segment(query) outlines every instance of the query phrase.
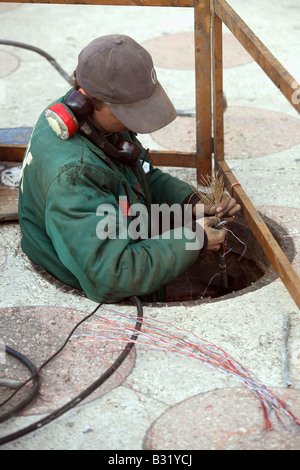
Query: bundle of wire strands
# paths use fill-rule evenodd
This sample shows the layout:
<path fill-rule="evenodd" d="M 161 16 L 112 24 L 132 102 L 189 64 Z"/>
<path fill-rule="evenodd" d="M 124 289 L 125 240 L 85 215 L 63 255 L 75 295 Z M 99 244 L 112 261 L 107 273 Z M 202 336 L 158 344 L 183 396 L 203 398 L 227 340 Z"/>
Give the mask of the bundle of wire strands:
<path fill-rule="evenodd" d="M 282 424 L 285 428 L 289 425 L 295 426 L 300 432 L 300 421 L 282 400 L 257 379 L 237 361 L 222 349 L 210 342 L 200 338 L 195 334 L 164 322 L 143 316 L 143 327 L 134 343 L 145 350 L 172 353 L 208 366 L 218 371 L 233 377 L 246 386 L 261 403 L 264 419 L 264 430 L 270 430 L 277 425 Z M 97 320 L 89 324 L 89 333 L 76 335 L 77 341 L 91 350 L 94 357 L 98 357 L 97 348 L 97 340 L 105 340 L 119 341 L 121 345 L 128 341 L 128 335 L 132 329 L 132 323 L 135 319 L 130 314 L 126 314 L 108 307 L 102 307 L 102 315 L 99 310 L 96 316 Z"/>

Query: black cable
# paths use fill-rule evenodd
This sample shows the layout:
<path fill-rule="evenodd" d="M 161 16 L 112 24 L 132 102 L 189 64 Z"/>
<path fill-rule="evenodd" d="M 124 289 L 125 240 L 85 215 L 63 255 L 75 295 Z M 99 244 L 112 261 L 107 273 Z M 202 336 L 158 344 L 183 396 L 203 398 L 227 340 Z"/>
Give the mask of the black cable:
<path fill-rule="evenodd" d="M 0 39 L 0 44 L 5 45 L 17 47 L 29 50 L 37 53 L 41 55 L 48 60 L 51 65 L 58 71 L 69 84 L 73 84 L 71 78 L 62 68 L 56 61 L 54 58 L 40 48 L 33 46 L 20 42 L 2 39 Z"/>
<path fill-rule="evenodd" d="M 30 403 L 36 395 L 38 391 L 39 387 L 39 377 L 38 372 L 36 368 L 29 359 L 22 354 L 12 348 L 5 346 L 5 351 L 12 356 L 22 363 L 30 371 L 31 375 L 30 379 L 26 383 L 31 380 L 33 380 L 33 384 L 29 392 L 24 399 L 17 404 L 13 409 L 8 411 L 0 416 L 0 423 L 4 422 L 10 418 Z M 18 389 L 22 388 L 20 386 Z M 5 404 L 8 400 L 4 402 Z"/>
<path fill-rule="evenodd" d="M 193 110 L 176 110 L 177 116 L 181 116 L 194 117 L 196 116 L 196 112 Z"/>
<path fill-rule="evenodd" d="M 137 317 L 134 332 L 126 346 L 113 364 L 94 382 L 82 392 L 63 406 L 47 416 L 36 422 L 20 430 L 0 438 L 0 445 L 10 442 L 19 438 L 42 427 L 56 419 L 71 409 L 82 401 L 102 385 L 105 381 L 109 379 L 125 360 L 131 351 L 134 345 L 142 326 L 143 312 L 142 304 L 138 298 L 134 296 L 131 299 L 135 304 L 137 308 Z"/>

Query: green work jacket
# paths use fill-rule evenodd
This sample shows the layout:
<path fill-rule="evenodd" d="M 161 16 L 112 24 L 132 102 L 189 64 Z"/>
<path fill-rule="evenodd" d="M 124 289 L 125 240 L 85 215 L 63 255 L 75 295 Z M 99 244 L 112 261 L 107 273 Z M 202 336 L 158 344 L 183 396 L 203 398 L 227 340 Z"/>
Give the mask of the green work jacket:
<path fill-rule="evenodd" d="M 137 203 L 149 211 L 153 204 L 160 205 L 164 203 L 168 205 L 183 203 L 192 193 L 190 185 L 152 166 L 151 158 L 144 148 L 137 166 L 133 168 L 114 162 L 89 140 L 77 133 L 65 141 L 60 139 L 50 127 L 43 113 L 38 120 L 33 130 L 24 158 L 20 178 L 19 205 L 19 220 L 22 233 L 22 249 L 30 259 L 67 285 L 83 290 L 88 298 L 98 302 L 113 303 L 135 295 L 143 299 L 155 301 L 163 300 L 163 286 L 178 276 L 196 260 L 201 249 L 201 244 L 191 229 L 184 227 L 171 228 L 164 234 L 145 237 L 132 236 L 127 228 L 136 221 L 140 213 L 130 209 Z M 126 139 L 138 142 L 135 135 L 124 133 Z M 193 242 L 191 250 L 186 247 Z M 64 97 L 57 101 L 63 102 Z"/>

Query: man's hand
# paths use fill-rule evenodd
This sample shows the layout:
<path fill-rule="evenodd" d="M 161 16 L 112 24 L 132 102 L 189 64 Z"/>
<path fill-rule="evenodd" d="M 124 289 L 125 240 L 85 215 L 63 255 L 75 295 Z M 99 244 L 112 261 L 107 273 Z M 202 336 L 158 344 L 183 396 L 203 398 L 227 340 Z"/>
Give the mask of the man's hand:
<path fill-rule="evenodd" d="M 235 214 L 241 210 L 241 206 L 235 202 L 237 201 L 225 192 L 222 197 L 221 201 L 218 207 L 212 207 L 204 204 L 204 214 L 207 215 L 215 215 L 221 219 L 228 221 L 226 222 L 231 222 Z M 196 208 L 197 204 L 203 204 L 201 200 L 193 207 L 193 215 L 197 216 L 196 215 Z"/>
<path fill-rule="evenodd" d="M 214 229 L 213 227 L 217 225 L 221 220 L 217 217 L 204 217 L 195 221 L 204 229 L 207 236 L 208 242 L 206 249 L 206 251 L 218 251 L 225 240 L 227 233 L 226 229 Z"/>

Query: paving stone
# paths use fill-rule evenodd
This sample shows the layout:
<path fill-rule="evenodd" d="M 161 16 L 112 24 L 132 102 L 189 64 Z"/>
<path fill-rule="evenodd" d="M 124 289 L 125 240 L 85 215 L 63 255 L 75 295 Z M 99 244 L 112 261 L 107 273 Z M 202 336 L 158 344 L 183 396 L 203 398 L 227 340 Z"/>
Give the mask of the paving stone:
<path fill-rule="evenodd" d="M 11 74 L 19 67 L 20 61 L 17 56 L 9 52 L 4 51 L 0 49 L 0 78 L 6 77 L 7 76 Z"/>
<path fill-rule="evenodd" d="M 294 257 L 292 261 L 292 264 L 297 273 L 300 274 L 300 209 L 298 208 L 278 206 L 260 206 L 256 209 L 263 214 L 267 215 L 270 219 L 275 221 L 286 230 L 286 233 L 282 233 L 281 236 L 287 238 L 292 242 L 294 249 Z M 277 278 L 275 282 L 280 282 L 280 278 Z"/>
<path fill-rule="evenodd" d="M 11 10 L 13 10 L 20 7 L 22 5 L 15 3 L 16 4 L 2 3 L 0 5 L 0 14 L 3 13 L 5 13 Z"/>
<path fill-rule="evenodd" d="M 122 350 L 123 344 L 116 340 L 100 339 L 91 342 L 87 336 L 79 337 L 75 335 L 95 335 L 95 330 L 86 322 L 83 327 L 79 328 L 64 350 L 51 362 L 44 369 L 41 374 L 41 387 L 36 400 L 26 409 L 22 411 L 22 415 L 29 415 L 53 411 L 72 399 L 101 376 L 116 359 Z M 48 306 L 22 306 L 14 308 L 0 308 L 0 341 L 23 354 L 38 368 L 40 365 L 62 346 L 74 326 L 89 313 L 67 308 Z M 117 372 L 89 397 L 84 401 L 87 402 L 99 398 L 123 382 L 131 371 L 135 361 L 135 354 L 133 350 Z M 9 375 L 9 379 L 24 380 L 28 378 L 28 372 L 8 356 L 6 364 L 0 364 L 0 377 Z M 97 323 L 97 335 L 108 335 L 106 324 L 95 316 L 91 323 Z M 8 395 L 10 389 L 2 390 L 1 398 Z"/>
<path fill-rule="evenodd" d="M 285 114 L 261 108 L 257 108 L 233 106 L 229 106 L 225 114 L 224 121 L 224 131 L 225 153 L 227 158 L 243 159 L 264 156 L 283 151 L 296 145 L 300 142 L 300 120 Z M 153 133 L 152 136 L 155 141 L 166 148 L 183 152 L 195 151 L 196 133 L 194 117 L 186 117 L 178 116 L 169 126 Z"/>
<path fill-rule="evenodd" d="M 269 433 L 263 433 L 263 413 L 258 400 L 246 388 L 228 388 L 227 378 L 213 371 L 201 370 L 161 352 L 154 359 L 142 348 L 130 356 L 116 375 L 84 405 L 42 429 L 4 447 L 34 449 L 116 449 L 254 449 L 300 449 L 299 434 L 279 428 Z M 224 62 L 228 108 L 225 115 L 226 156 L 246 172 L 245 191 L 257 196 L 259 210 L 283 226 L 295 247 L 293 266 L 299 270 L 299 191 L 288 183 L 296 174 L 295 162 L 299 161 L 296 144 L 300 142 L 299 119 L 286 115 L 277 89 L 272 95 L 263 86 L 262 74 L 257 73 L 253 61 L 231 34 L 224 33 Z M 72 5 L 22 5 L 0 3 L 2 34 L 47 49 L 71 74 L 82 46 L 99 34 L 99 11 L 104 35 L 123 29 L 152 51 L 155 63 L 176 102 L 193 104 L 194 90 L 191 84 L 183 89 L 181 80 L 193 76 L 194 63 L 193 18 L 186 15 L 186 9 L 150 9 L 131 7 L 132 15 L 125 16 L 128 7 Z M 262 289 L 216 303 L 197 306 L 170 304 L 168 308 L 145 306 L 146 315 L 212 340 L 246 364 L 259 376 L 269 381 L 269 389 L 284 399 L 296 417 L 300 417 L 299 378 L 293 390 L 282 389 L 281 364 L 279 352 L 283 315 L 291 314 L 290 348 L 289 353 L 293 374 L 299 353 L 299 311 L 278 279 Z M 62 289 L 53 279 L 34 270 L 21 250 L 19 227 L 15 224 L 2 224 L 0 230 L 0 340 L 11 341 L 11 345 L 22 350 L 38 365 L 61 344 L 74 324 L 90 310 L 92 303 L 69 288 Z M 20 416 L 1 426 L 1 435 L 31 421 L 31 414 L 51 411 L 77 393 L 99 375 L 116 356 L 120 347 L 119 343 L 112 349 L 112 343 L 103 338 L 91 348 L 74 337 L 69 346 L 43 374 L 42 389 L 38 399 Z M 42 109 L 51 101 L 66 92 L 64 80 L 41 58 L 41 68 L 36 68 L 37 56 L 18 50 L 25 73 L 19 73 L 19 59 L 3 46 L 1 90 L 2 128 L 32 126 Z M 273 5 L 272 9 L 259 0 L 252 0 L 251 5 L 241 0 L 231 0 L 230 4 L 283 64 L 292 64 L 297 78 L 299 8 L 288 0 Z M 148 138 L 166 148 L 188 151 L 195 149 L 195 123 L 194 118 L 179 118 L 160 134 L 154 134 Z M 284 192 L 290 196 L 269 206 L 269 193 L 284 183 Z M 14 364 L 8 371 L 19 378 L 23 372 Z M 28 85 L 23 76 L 30 79 L 33 93 L 23 93 Z M 275 153 L 277 167 L 266 157 Z M 156 419 L 150 428 L 153 435 L 147 433 L 149 421 Z M 250 88 L 254 90 L 251 95 L 244 92 Z M 264 171 L 261 181 L 258 171 Z M 178 177 L 185 173 L 178 169 Z"/>
<path fill-rule="evenodd" d="M 284 422 L 280 423 L 275 416 L 272 421 L 273 429 L 269 431 L 265 430 L 264 425 L 263 410 L 259 400 L 247 389 L 232 388 L 219 390 L 197 395 L 170 408 L 156 420 L 150 429 L 145 440 L 144 449 L 155 450 L 277 450 L 298 450 L 300 446 L 300 428 L 293 421 L 287 420 L 281 413 L 277 416 Z M 300 417 L 300 395 L 297 390 L 277 389 L 273 393 L 280 399 L 284 399 L 293 414 Z"/>
<path fill-rule="evenodd" d="M 169 34 L 149 40 L 143 43 L 143 45 L 149 52 L 152 55 L 155 66 L 180 70 L 194 70 L 195 65 L 194 50 L 194 37 L 193 33 L 181 33 L 177 34 Z M 253 61 L 252 57 L 245 50 L 234 36 L 230 34 L 223 34 L 223 54 L 224 68 L 229 68 L 247 64 Z"/>

